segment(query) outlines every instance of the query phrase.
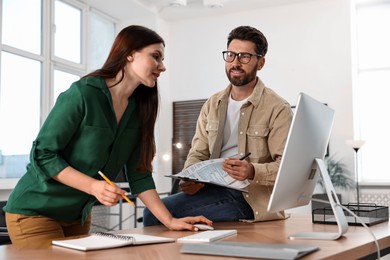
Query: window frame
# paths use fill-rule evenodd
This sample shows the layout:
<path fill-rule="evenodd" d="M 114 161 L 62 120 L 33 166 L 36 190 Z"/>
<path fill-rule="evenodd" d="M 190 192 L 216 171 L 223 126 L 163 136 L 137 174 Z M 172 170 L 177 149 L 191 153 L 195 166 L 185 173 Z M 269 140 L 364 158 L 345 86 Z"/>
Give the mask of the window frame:
<path fill-rule="evenodd" d="M 54 56 L 54 30 L 55 26 L 54 22 L 55 10 L 55 0 L 41 0 L 42 9 L 41 14 L 42 29 L 41 50 L 41 55 L 34 54 L 2 43 L 2 28 L 0 25 L 0 62 L 2 50 L 25 58 L 29 58 L 40 62 L 41 66 L 40 99 L 41 97 L 40 108 L 40 119 L 39 126 L 41 127 L 55 102 L 53 97 L 54 93 L 54 71 L 57 70 L 76 75 L 81 77 L 88 72 L 88 55 L 87 46 L 89 46 L 89 33 L 90 13 L 92 12 L 109 20 L 114 24 L 114 31 L 116 32 L 118 21 L 110 16 L 98 10 L 91 7 L 87 4 L 74 0 L 57 0 L 81 10 L 80 30 L 81 34 L 80 38 L 81 52 L 81 63 L 76 63 Z M 0 191 L 13 189 L 20 178 L 1 178 L 0 187 Z M 0 0 L 0 19 L 3 14 L 3 1 Z"/>
<path fill-rule="evenodd" d="M 78 69 L 85 72 L 87 67 L 86 63 L 87 59 L 87 50 L 86 46 L 87 42 L 87 21 L 90 17 L 87 17 L 87 10 L 88 6 L 78 1 L 70 0 L 52 0 L 51 9 L 52 18 L 51 21 L 51 30 L 50 34 L 51 38 L 50 42 L 51 46 L 50 50 L 51 50 L 50 56 L 54 64 L 59 63 L 57 64 L 67 65 L 70 67 Z M 69 5 L 78 9 L 80 9 L 81 13 L 81 29 L 80 31 L 81 35 L 80 37 L 81 45 L 80 52 L 81 50 L 80 56 L 81 62 L 79 63 L 72 62 L 59 57 L 55 56 L 55 23 L 54 25 L 55 19 L 55 1 L 59 1 Z"/>

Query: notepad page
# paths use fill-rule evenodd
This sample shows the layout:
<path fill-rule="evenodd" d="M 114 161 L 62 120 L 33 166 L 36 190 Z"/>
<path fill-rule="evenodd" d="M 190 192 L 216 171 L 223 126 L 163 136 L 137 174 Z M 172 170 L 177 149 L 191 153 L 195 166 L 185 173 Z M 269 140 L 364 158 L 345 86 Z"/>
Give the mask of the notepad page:
<path fill-rule="evenodd" d="M 188 236 L 182 237 L 177 239 L 177 242 L 188 243 L 195 243 L 210 242 L 230 236 L 237 234 L 237 230 L 212 230 L 208 231 L 202 231 Z"/>
<path fill-rule="evenodd" d="M 52 244 L 58 246 L 84 251 L 119 247 L 130 245 L 133 243 L 131 240 L 122 240 L 113 238 L 94 235 L 89 236 L 80 238 L 60 240 L 56 240 L 52 241 Z"/>
<path fill-rule="evenodd" d="M 90 236 L 72 239 L 54 240 L 51 244 L 58 246 L 84 251 L 103 249 L 113 248 L 125 246 L 130 245 L 139 245 L 159 243 L 174 242 L 175 240 L 171 238 L 139 234 L 115 234 L 104 236 L 97 234 L 92 234 Z"/>

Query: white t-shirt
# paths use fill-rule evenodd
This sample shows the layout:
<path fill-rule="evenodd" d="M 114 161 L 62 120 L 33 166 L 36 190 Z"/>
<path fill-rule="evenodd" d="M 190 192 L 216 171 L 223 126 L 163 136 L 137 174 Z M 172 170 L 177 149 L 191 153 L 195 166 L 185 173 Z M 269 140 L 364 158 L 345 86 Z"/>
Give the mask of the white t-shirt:
<path fill-rule="evenodd" d="M 227 115 L 224 127 L 223 140 L 221 152 L 221 158 L 225 158 L 237 156 L 238 152 L 238 127 L 240 116 L 240 109 L 242 105 L 246 103 L 249 97 L 239 101 L 233 100 L 230 93 L 228 102 Z"/>

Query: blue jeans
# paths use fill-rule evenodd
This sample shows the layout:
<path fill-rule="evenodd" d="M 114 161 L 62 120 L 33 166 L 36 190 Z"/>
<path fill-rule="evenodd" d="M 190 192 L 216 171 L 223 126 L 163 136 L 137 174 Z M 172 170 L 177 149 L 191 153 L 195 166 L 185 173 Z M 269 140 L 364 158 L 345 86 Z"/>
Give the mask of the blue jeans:
<path fill-rule="evenodd" d="M 237 221 L 240 219 L 253 219 L 254 217 L 252 209 L 245 200 L 241 192 L 236 190 L 210 185 L 211 186 L 206 185 L 206 186 L 193 195 L 188 195 L 182 192 L 174 194 L 162 199 L 163 202 L 167 208 L 175 218 L 180 218 L 190 216 L 195 216 L 202 215 L 214 222 L 231 221 Z M 147 208 L 144 209 L 143 222 L 144 226 L 149 226 L 161 224 Z"/>

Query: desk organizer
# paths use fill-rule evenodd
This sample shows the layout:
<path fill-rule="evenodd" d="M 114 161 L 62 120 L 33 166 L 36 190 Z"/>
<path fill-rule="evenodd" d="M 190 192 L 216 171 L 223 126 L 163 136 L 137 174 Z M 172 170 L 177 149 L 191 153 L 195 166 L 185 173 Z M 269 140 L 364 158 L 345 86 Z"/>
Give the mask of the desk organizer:
<path fill-rule="evenodd" d="M 389 210 L 387 206 L 379 206 L 375 204 L 349 204 L 343 205 L 359 217 L 367 226 L 374 225 L 379 223 L 389 221 Z M 317 208 L 312 211 L 312 223 L 329 224 L 336 224 L 336 222 L 333 211 L 329 206 L 325 208 Z M 357 218 L 345 210 L 343 210 L 346 217 L 349 225 L 360 226 L 362 225 L 358 218 Z"/>

